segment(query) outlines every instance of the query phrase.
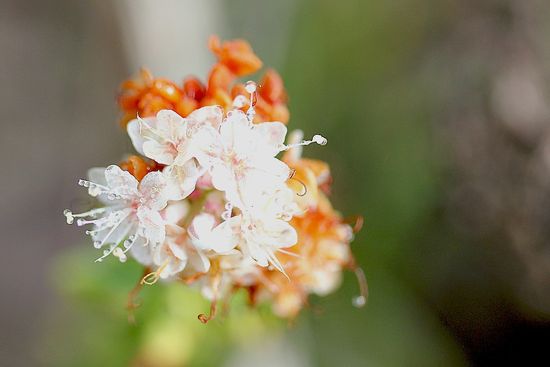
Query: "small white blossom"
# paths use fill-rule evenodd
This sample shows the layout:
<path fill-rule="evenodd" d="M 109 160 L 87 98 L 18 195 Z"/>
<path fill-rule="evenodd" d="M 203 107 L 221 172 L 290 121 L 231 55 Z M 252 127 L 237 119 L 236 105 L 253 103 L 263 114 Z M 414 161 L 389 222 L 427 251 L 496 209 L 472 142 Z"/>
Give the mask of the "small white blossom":
<path fill-rule="evenodd" d="M 205 170 L 196 159 L 199 151 L 198 144 L 202 144 L 205 139 L 210 139 L 217 134 L 217 130 L 223 118 L 223 112 L 219 106 L 206 106 L 195 111 L 185 118 L 170 110 L 160 110 L 155 117 L 131 120 L 126 128 L 136 150 L 143 155 L 167 166 L 166 172 L 170 175 L 175 184 L 173 188 L 179 190 L 172 193 L 173 199 L 182 199 L 188 196 L 194 189 L 198 178 L 203 174 Z"/>
<path fill-rule="evenodd" d="M 117 256 L 122 262 L 126 260 L 125 254 L 134 245 L 143 246 L 161 244 L 165 238 L 165 222 L 159 213 L 167 204 L 166 192 L 169 184 L 162 172 L 152 172 L 147 174 L 140 183 L 129 173 L 115 165 L 104 168 L 91 169 L 89 173 L 90 181 L 80 180 L 79 185 L 87 187 L 90 195 L 98 198 L 105 206 L 80 214 L 73 214 L 69 209 L 64 212 L 68 223 L 72 224 L 75 218 L 78 226 L 90 224 L 94 227 L 85 232 L 92 236 L 96 248 L 108 247 L 97 261 L 101 261 L 110 254 Z M 123 249 L 118 247 L 122 243 Z"/>
<path fill-rule="evenodd" d="M 207 251 L 211 250 L 219 254 L 226 254 L 231 252 L 237 244 L 237 237 L 234 236 L 232 226 L 235 222 L 235 220 L 231 219 L 220 224 L 216 225 L 216 221 L 213 215 L 203 213 L 196 216 L 193 220 L 191 225 L 188 229 L 188 231 L 191 241 L 196 248 L 203 251 Z"/>
<path fill-rule="evenodd" d="M 286 132 L 286 126 L 279 122 L 269 122 L 257 124 L 252 124 L 248 119 L 246 114 L 239 110 L 234 110 L 229 112 L 227 117 L 220 126 L 219 135 L 213 139 L 205 136 L 200 144 L 201 152 L 197 157 L 201 164 L 209 168 L 213 186 L 217 189 L 225 192 L 227 200 L 233 205 L 243 210 L 247 210 L 247 205 L 246 195 L 258 190 L 269 191 L 283 183 L 289 178 L 290 170 L 286 164 L 275 157 L 282 150 Z"/>

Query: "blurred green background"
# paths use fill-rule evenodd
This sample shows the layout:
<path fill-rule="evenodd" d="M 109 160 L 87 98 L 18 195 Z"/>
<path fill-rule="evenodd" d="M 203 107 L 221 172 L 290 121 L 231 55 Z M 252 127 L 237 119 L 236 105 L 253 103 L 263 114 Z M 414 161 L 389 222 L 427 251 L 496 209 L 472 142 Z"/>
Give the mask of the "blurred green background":
<path fill-rule="evenodd" d="M 480 366 L 528 362 L 543 357 L 550 333 L 550 112 L 548 105 L 550 57 L 550 5 L 547 1 L 391 0 L 167 1 L 28 1 L 0 0 L 1 106 L 4 113 L 0 148 L 6 160 L 2 192 L 2 245 L 8 254 L 2 258 L 2 335 L 0 341 L 0 364 L 14 366 L 328 366 Z M 87 204 L 74 182 L 89 168 L 115 162 L 130 149 L 129 140 L 116 124 L 115 93 L 119 82 L 134 73 L 140 65 L 149 65 L 155 74 L 179 79 L 191 73 L 203 77 L 214 60 L 206 51 L 206 38 L 215 32 L 225 39 L 247 38 L 266 65 L 281 71 L 290 98 L 290 128 L 302 128 L 307 135 L 321 133 L 329 139 L 328 146 L 307 148 L 305 155 L 329 161 L 334 178 L 332 201 L 344 215 L 363 214 L 366 224 L 351 246 L 367 276 L 371 295 L 364 309 L 352 308 L 351 300 L 358 290 L 353 274 L 347 274 L 342 288 L 328 297 L 311 299 L 312 305 L 291 325 L 274 318 L 267 309 L 248 310 L 243 295 L 236 297 L 229 316 L 202 326 L 195 317 L 209 307 L 195 292 L 177 285 L 156 285 L 143 290 L 135 324 L 127 322 L 126 297 L 142 273 L 137 264 L 93 263 L 94 253 L 79 231 L 63 225 L 62 209 Z"/>

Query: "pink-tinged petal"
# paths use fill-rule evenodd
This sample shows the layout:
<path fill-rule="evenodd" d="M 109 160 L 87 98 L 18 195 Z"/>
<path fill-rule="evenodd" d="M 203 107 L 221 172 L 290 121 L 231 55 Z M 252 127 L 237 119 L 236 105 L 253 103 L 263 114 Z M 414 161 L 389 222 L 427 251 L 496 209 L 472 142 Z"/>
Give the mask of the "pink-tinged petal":
<path fill-rule="evenodd" d="M 181 200 L 189 196 L 195 189 L 197 180 L 205 171 L 198 167 L 193 159 L 182 166 L 171 166 L 165 168 L 164 172 L 168 181 L 165 194 L 168 200 Z"/>
<path fill-rule="evenodd" d="M 140 224 L 140 226 L 143 230 L 143 234 L 150 242 L 153 246 L 164 242 L 165 238 L 165 223 L 161 216 L 158 212 L 142 206 L 138 209 L 137 214 Z"/>
<path fill-rule="evenodd" d="M 189 144 L 185 146 L 186 150 L 185 152 L 179 152 L 183 159 L 188 159 L 192 157 L 196 158 L 201 166 L 207 169 L 213 165 L 220 158 L 223 153 L 223 146 L 220 135 L 217 130 L 209 126 L 204 126 L 197 130 L 189 140 Z"/>
<path fill-rule="evenodd" d="M 137 193 L 138 181 L 131 174 L 126 171 L 124 171 L 119 167 L 115 165 L 111 165 L 105 169 L 105 178 L 107 185 L 111 190 L 114 194 L 119 195 L 127 196 L 128 195 L 136 195 Z"/>
<path fill-rule="evenodd" d="M 269 152 L 269 155 L 274 156 L 279 153 L 281 147 L 284 143 L 287 131 L 286 126 L 280 122 L 267 122 L 254 125 L 254 129 L 258 137 L 258 141 L 261 142 L 261 149 L 264 149 Z"/>
<path fill-rule="evenodd" d="M 145 175 L 139 185 L 139 190 L 142 201 L 140 202 L 141 206 L 146 206 L 157 211 L 166 207 L 168 199 L 167 194 L 169 183 L 165 175 L 162 172 L 157 171 L 151 172 Z"/>
<path fill-rule="evenodd" d="M 182 117 L 172 110 L 162 110 L 157 113 L 156 117 L 157 121 L 156 128 L 158 136 L 168 141 L 175 142 L 185 138 L 186 133 L 187 121 Z"/>
<path fill-rule="evenodd" d="M 187 119 L 191 121 L 193 125 L 200 125 L 205 124 L 210 126 L 214 128 L 214 129 L 218 129 L 223 119 L 223 111 L 220 106 L 206 106 L 192 112 L 187 118 Z"/>
<path fill-rule="evenodd" d="M 175 112 L 171 110 L 160 110 L 157 114 L 157 124 L 156 129 L 159 135 L 167 139 L 170 139 L 180 134 L 177 133 L 183 133 L 183 137 L 185 134 L 185 128 L 187 124 L 184 118 L 179 115 Z"/>
<path fill-rule="evenodd" d="M 166 242 L 168 246 L 168 247 L 174 256 L 180 260 L 180 261 L 185 262 L 187 261 L 188 257 L 187 253 L 182 245 L 178 244 L 174 241 L 168 241 Z"/>
<path fill-rule="evenodd" d="M 256 143 L 255 138 L 255 134 L 252 133 L 252 129 L 246 116 L 241 110 L 233 110 L 228 113 L 226 120 L 221 124 L 220 133 L 224 147 L 233 149 L 237 154 L 246 155 L 254 151 L 254 147 Z"/>
<path fill-rule="evenodd" d="M 171 144 L 167 143 L 160 144 L 156 141 L 152 140 L 147 140 L 142 144 L 143 154 L 148 158 L 152 159 L 161 164 L 168 165 L 173 164 L 174 160 L 177 155 L 177 151 L 175 147 Z"/>
<path fill-rule="evenodd" d="M 210 268 L 210 262 L 207 256 L 201 252 L 199 251 L 191 251 L 189 255 L 189 257 L 188 261 L 189 265 L 198 272 L 201 273 L 207 273 Z"/>

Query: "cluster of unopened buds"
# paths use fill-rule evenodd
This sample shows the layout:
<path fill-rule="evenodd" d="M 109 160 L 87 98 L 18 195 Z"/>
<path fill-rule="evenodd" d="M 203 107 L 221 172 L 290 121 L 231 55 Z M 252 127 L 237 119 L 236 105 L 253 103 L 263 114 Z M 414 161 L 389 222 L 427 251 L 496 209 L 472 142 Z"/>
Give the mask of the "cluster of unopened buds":
<path fill-rule="evenodd" d="M 119 102 L 124 114 L 122 121 L 137 153 L 118 165 L 89 169 L 88 180 L 78 181 L 101 205 L 78 215 L 65 209 L 67 223 L 90 227 L 86 232 L 93 240 L 94 247 L 102 251 L 98 263 L 111 255 L 124 262 L 131 257 L 146 267 L 140 284 L 155 284 L 158 280 L 179 281 L 196 287 L 213 303 L 209 315 L 199 314 L 200 321 L 206 322 L 215 315 L 217 302 L 228 300 L 235 291 L 245 289 L 252 305 L 266 301 L 271 302 L 274 314 L 292 319 L 306 305 L 309 294 L 325 295 L 338 287 L 344 268 L 354 270 L 359 280 L 361 295 L 353 300 L 357 307 L 366 302 L 366 285 L 362 271 L 356 265 L 349 246 L 355 229 L 333 209 L 327 197 L 331 181 L 328 165 L 324 162 L 302 158 L 302 147 L 311 144 L 326 145 L 327 141 L 321 134 L 304 141 L 300 130 L 287 135 L 288 111 L 286 105 L 286 95 L 280 76 L 269 69 L 259 86 L 253 82 L 238 84 L 237 79 L 260 70 L 262 63 L 245 41 L 238 40 L 222 43 L 212 36 L 209 46 L 218 58 L 205 86 L 197 78 L 187 79 L 182 86 L 164 79 L 155 79 L 148 71 L 142 71 L 139 79 L 123 82 Z"/>

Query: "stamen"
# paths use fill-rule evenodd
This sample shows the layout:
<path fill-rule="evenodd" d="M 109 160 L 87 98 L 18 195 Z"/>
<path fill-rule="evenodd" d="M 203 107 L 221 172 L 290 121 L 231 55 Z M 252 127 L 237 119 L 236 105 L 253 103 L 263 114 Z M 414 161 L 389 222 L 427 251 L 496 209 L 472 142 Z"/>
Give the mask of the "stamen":
<path fill-rule="evenodd" d="M 287 255 L 301 259 L 303 259 L 303 256 L 299 254 L 294 253 L 289 251 L 284 250 L 280 248 L 276 250 L 277 251 Z"/>
<path fill-rule="evenodd" d="M 197 316 L 198 320 L 202 323 L 205 324 L 214 318 L 216 314 L 219 287 L 221 279 L 220 274 L 219 263 L 213 261 L 211 269 L 214 275 L 212 279 L 213 298 L 210 307 L 209 315 L 202 314 L 202 313 Z"/>
<path fill-rule="evenodd" d="M 327 139 L 320 135 L 314 135 L 311 140 L 303 140 L 302 142 L 285 145 L 283 144 L 281 147 L 281 151 L 286 151 L 290 149 L 302 146 L 306 146 L 311 144 L 314 143 L 324 146 L 328 143 Z"/>
<path fill-rule="evenodd" d="M 141 290 L 143 284 L 139 281 L 138 281 L 129 293 L 128 296 L 127 304 L 128 316 L 128 321 L 131 323 L 135 323 L 135 316 L 134 312 L 140 305 L 139 301 L 137 303 L 137 298 Z M 144 276 L 149 272 L 149 268 L 145 268 L 143 272 Z"/>
<path fill-rule="evenodd" d="M 73 224 L 75 218 L 83 217 L 90 216 L 88 217 L 93 217 L 97 214 L 104 212 L 107 209 L 103 208 L 97 208 L 90 210 L 90 211 L 78 214 L 74 214 L 71 210 L 67 209 L 64 210 L 63 213 L 66 218 L 67 222 L 67 224 Z"/>
<path fill-rule="evenodd" d="M 78 185 L 84 187 L 88 188 L 88 192 L 90 196 L 95 197 L 103 193 L 109 192 L 111 190 L 107 187 L 87 180 L 80 179 L 78 182 Z"/>
<path fill-rule="evenodd" d="M 126 254 L 125 256 L 125 251 L 123 251 L 120 247 L 116 247 L 113 252 L 113 255 L 118 258 L 119 258 L 120 262 L 126 262 L 127 258 Z"/>
<path fill-rule="evenodd" d="M 103 246 L 109 238 L 123 221 L 128 217 L 130 213 L 128 212 L 127 212 L 122 215 L 118 222 L 117 222 L 113 225 L 111 229 L 99 244 L 99 247 L 103 247 Z M 106 250 L 103 255 L 100 258 L 96 259 L 96 262 L 101 262 L 104 258 L 108 256 L 114 251 L 118 244 L 116 244 L 109 249 L 111 250 Z M 96 245 L 94 242 L 94 246 Z"/>
<path fill-rule="evenodd" d="M 363 216 L 359 215 L 355 215 L 355 216 L 348 217 L 344 219 L 344 222 L 350 225 L 352 228 L 354 234 L 359 232 L 362 228 L 364 223 L 364 219 Z"/>
<path fill-rule="evenodd" d="M 306 195 L 308 191 L 306 184 L 300 180 L 296 178 L 292 177 L 290 179 L 294 180 L 301 184 L 303 188 L 303 192 L 301 193 L 295 193 L 299 196 L 302 197 Z"/>
<path fill-rule="evenodd" d="M 63 213 L 66 218 L 66 220 L 67 224 L 73 224 L 74 220 L 74 216 L 70 209 L 65 209 L 63 212 Z"/>
<path fill-rule="evenodd" d="M 359 285 L 360 295 L 353 298 L 352 303 L 354 307 L 360 308 L 365 306 L 368 298 L 368 286 L 367 282 L 366 277 L 361 267 L 355 266 L 354 271 Z"/>
<path fill-rule="evenodd" d="M 208 316 L 202 313 L 197 316 L 198 320 L 202 323 L 205 324 L 207 323 L 215 317 L 217 309 L 217 299 L 214 299 L 211 303 L 209 314 Z"/>
<path fill-rule="evenodd" d="M 160 278 L 160 276 L 163 271 L 168 265 L 171 259 L 167 259 L 156 271 L 152 272 L 151 272 L 146 275 L 141 279 L 140 284 L 154 285 Z"/>

